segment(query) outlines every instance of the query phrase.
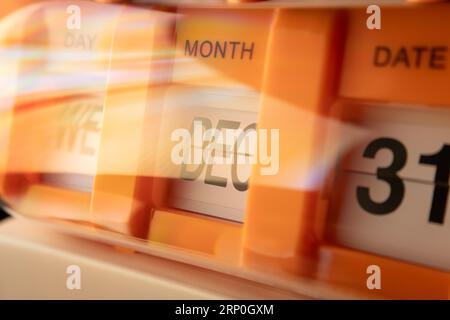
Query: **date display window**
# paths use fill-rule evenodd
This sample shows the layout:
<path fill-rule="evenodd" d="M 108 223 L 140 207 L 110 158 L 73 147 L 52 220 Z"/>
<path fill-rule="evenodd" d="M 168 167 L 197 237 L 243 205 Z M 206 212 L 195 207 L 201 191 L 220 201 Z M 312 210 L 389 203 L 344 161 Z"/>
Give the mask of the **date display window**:
<path fill-rule="evenodd" d="M 165 101 L 160 134 L 158 159 L 160 172 L 171 178 L 166 203 L 171 208 L 243 223 L 249 179 L 256 152 L 256 123 L 259 97 L 257 93 L 245 91 L 194 88 L 190 86 L 179 85 L 171 89 L 169 99 Z"/>
<path fill-rule="evenodd" d="M 327 237 L 334 243 L 360 250 L 449 271 L 450 261 L 448 253 L 450 244 L 450 209 L 448 204 L 449 194 L 450 160 L 450 108 L 440 107 L 370 104 L 344 104 L 338 107 L 344 130 L 349 127 L 358 128 L 362 133 L 358 142 L 343 154 L 336 169 L 327 228 Z"/>
<path fill-rule="evenodd" d="M 48 149 L 41 153 L 46 155 L 42 160 L 43 164 L 42 166 L 41 181 L 43 184 L 55 187 L 84 192 L 92 192 L 95 171 L 97 167 L 97 154 L 100 143 L 101 120 L 102 114 L 102 102 L 98 97 L 73 100 L 55 107 L 56 111 L 50 114 L 53 118 L 54 127 L 49 125 L 45 121 L 42 131 L 42 141 L 46 141 L 46 145 Z"/>

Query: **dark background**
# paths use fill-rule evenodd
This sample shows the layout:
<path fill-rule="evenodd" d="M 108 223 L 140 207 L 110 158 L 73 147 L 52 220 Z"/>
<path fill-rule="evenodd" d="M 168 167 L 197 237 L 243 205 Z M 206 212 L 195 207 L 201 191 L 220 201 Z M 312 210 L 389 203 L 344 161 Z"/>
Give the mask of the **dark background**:
<path fill-rule="evenodd" d="M 10 216 L 4 211 L 4 210 L 0 208 L 0 221 L 8 217 Z"/>

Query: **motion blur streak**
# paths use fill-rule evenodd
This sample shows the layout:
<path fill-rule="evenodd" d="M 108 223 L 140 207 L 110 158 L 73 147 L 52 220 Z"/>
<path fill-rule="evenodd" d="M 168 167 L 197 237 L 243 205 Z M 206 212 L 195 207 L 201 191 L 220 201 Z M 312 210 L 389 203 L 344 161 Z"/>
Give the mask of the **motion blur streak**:
<path fill-rule="evenodd" d="M 24 135 L 14 142 L 17 146 L 19 158 L 28 160 L 13 164 L 8 168 L 7 173 L 29 173 L 47 172 L 95 175 L 129 175 L 135 173 L 135 169 L 128 166 L 126 158 L 110 160 L 123 162 L 119 172 L 95 171 L 95 157 L 87 164 L 82 160 L 83 155 L 75 153 L 70 154 L 71 161 L 60 162 L 52 161 L 50 155 L 59 160 L 57 149 L 49 150 L 46 157 L 35 157 L 40 153 L 44 154 L 46 149 L 60 132 L 51 121 L 59 121 L 56 114 L 71 105 L 79 105 L 80 111 L 84 101 L 90 97 L 99 97 L 97 103 L 102 106 L 107 84 L 111 96 L 142 87 L 167 85 L 167 80 L 170 76 L 172 64 L 176 63 L 188 66 L 193 62 L 193 58 L 179 58 L 175 60 L 175 49 L 167 49 L 152 52 L 152 71 L 146 52 L 114 51 L 115 59 L 120 62 L 120 68 L 108 69 L 111 56 L 110 45 L 106 45 L 100 50 L 84 50 L 58 45 L 57 39 L 63 39 L 66 32 L 64 21 L 47 21 L 46 16 L 51 15 L 52 10 L 65 9 L 65 4 L 48 3 L 28 7 L 10 15 L 0 23 L 1 48 L 0 53 L 0 67 L 3 72 L 0 75 L 0 93 L 2 114 L 1 141 L 8 141 L 7 119 L 14 107 L 14 121 L 24 130 L 30 130 L 34 135 Z M 348 139 L 330 144 L 322 163 L 315 163 L 314 167 L 296 162 L 281 175 L 259 179 L 258 183 L 270 185 L 281 188 L 302 189 L 315 189 L 320 187 L 326 178 L 329 168 L 333 166 L 337 154 L 368 134 L 362 129 L 345 125 Z M 322 127 L 331 128 L 342 125 L 333 120 L 305 110 L 289 102 L 281 102 L 289 112 L 288 118 L 304 119 L 304 123 L 323 123 Z M 95 27 L 82 25 L 83 33 L 98 32 L 99 23 L 112 24 L 117 13 L 111 14 L 104 7 L 95 7 L 88 15 L 96 17 Z M 123 118 L 120 125 L 132 131 L 141 119 L 133 119 L 133 111 L 129 106 L 134 104 L 130 101 L 114 111 L 117 119 Z M 133 13 L 128 13 L 129 17 L 121 25 L 122 30 L 130 33 L 130 38 L 138 29 L 148 25 L 133 19 Z M 177 177 L 177 173 L 162 170 L 158 171 L 146 167 L 138 175 L 153 177 Z M 71 123 L 76 126 L 78 113 L 74 110 L 72 117 L 56 127 L 64 126 Z M 150 122 L 159 120 L 161 109 L 147 115 Z M 186 68 L 193 79 L 202 75 L 195 74 L 195 68 Z M 114 32 L 111 28 L 110 34 L 102 34 L 101 37 L 112 39 Z M 1 143 L 2 154 L 7 154 L 7 143 Z M 112 6 L 116 12 L 124 9 L 119 6 Z M 157 148 L 157 140 L 147 146 Z M 98 120 L 98 131 L 101 127 L 101 120 Z M 29 23 L 30 18 L 34 18 L 33 23 Z M 151 108 L 152 101 L 147 102 Z M 282 127 L 279 134 L 283 134 Z"/>

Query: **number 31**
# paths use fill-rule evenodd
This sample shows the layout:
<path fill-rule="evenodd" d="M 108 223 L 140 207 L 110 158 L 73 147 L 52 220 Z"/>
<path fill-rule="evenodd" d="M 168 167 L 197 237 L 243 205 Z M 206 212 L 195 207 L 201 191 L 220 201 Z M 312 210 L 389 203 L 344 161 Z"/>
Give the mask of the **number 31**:
<path fill-rule="evenodd" d="M 379 150 L 386 149 L 392 152 L 393 160 L 391 164 L 386 167 L 378 168 L 376 173 L 377 179 L 388 183 L 390 187 L 390 193 L 386 200 L 382 202 L 376 202 L 371 199 L 368 187 L 358 186 L 356 191 L 358 203 L 363 209 L 372 214 L 382 215 L 391 213 L 399 207 L 403 200 L 405 191 L 405 186 L 403 180 L 398 176 L 398 172 L 405 166 L 407 159 L 407 151 L 404 145 L 396 139 L 383 137 L 372 141 L 365 149 L 363 155 L 366 158 L 374 158 Z M 434 186 L 433 198 L 428 221 L 441 224 L 443 223 L 449 191 L 449 186 L 448 182 L 450 174 L 450 145 L 445 144 L 436 154 L 430 155 L 420 155 L 419 164 L 431 165 L 435 166 L 436 170 L 434 180 Z"/>

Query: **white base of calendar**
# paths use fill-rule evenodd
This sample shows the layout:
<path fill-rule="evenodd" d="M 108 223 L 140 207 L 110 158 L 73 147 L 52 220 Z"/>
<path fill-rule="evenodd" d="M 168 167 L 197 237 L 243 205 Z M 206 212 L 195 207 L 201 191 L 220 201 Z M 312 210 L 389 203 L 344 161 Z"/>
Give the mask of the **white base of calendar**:
<path fill-rule="evenodd" d="M 9 218 L 0 222 L 0 299 L 293 299 L 303 298 L 295 294 L 246 280 L 185 264 L 142 254 L 121 252 L 107 245 L 67 235 L 55 230 L 21 218 Z M 66 268 L 72 264 L 80 267 L 81 273 L 80 281 L 81 289 L 68 290 L 66 283 L 68 276 Z"/>

